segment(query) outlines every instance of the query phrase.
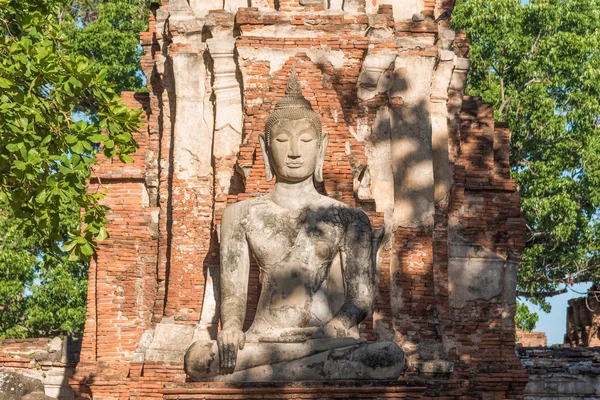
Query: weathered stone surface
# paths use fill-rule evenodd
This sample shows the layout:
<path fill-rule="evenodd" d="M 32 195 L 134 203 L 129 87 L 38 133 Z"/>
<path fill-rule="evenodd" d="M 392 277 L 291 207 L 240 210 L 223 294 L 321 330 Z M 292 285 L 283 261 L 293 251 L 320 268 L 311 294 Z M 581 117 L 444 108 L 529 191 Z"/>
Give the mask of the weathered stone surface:
<path fill-rule="evenodd" d="M 422 361 L 417 363 L 417 367 L 419 372 L 425 374 L 449 374 L 453 372 L 454 368 L 453 363 L 446 360 L 431 360 L 429 361 Z"/>
<path fill-rule="evenodd" d="M 48 346 L 48 351 L 51 353 L 58 352 L 62 352 L 63 348 L 63 340 L 59 337 L 54 337 L 50 342 Z"/>
<path fill-rule="evenodd" d="M 525 389 L 525 400 L 565 399 L 583 400 L 600 398 L 600 354 L 598 348 L 538 347 L 524 347 L 517 350 L 522 362 L 529 372 L 529 381 Z"/>
<path fill-rule="evenodd" d="M 10 372 L 0 369 L 0 400 L 15 400 L 20 399 L 31 393 L 39 392 L 44 393 L 44 385 L 40 380 L 28 377 L 18 373 Z"/>
<path fill-rule="evenodd" d="M 39 392 L 33 392 L 21 397 L 21 400 L 56 400 L 56 398 L 48 396 L 42 391 L 37 391 Z"/>
<path fill-rule="evenodd" d="M 137 353 L 141 355 L 135 360 L 141 362 L 145 360 L 159 362 L 179 362 L 183 357 L 187 349 L 193 340 L 194 330 L 194 326 L 162 323 L 156 326 L 152 335 L 147 340 L 148 344 L 143 344 L 137 349 Z"/>
<path fill-rule="evenodd" d="M 223 6 L 223 0 L 190 0 L 188 3 L 196 17 L 203 17 L 207 15 L 210 10 L 219 9 Z M 228 0 L 228 6 L 233 0 Z M 183 3 L 187 3 L 184 0 Z"/>
<path fill-rule="evenodd" d="M 446 351 L 442 343 L 418 343 L 418 352 L 422 360 L 426 361 L 439 360 L 443 360 L 448 358 Z"/>
<path fill-rule="evenodd" d="M 465 306 L 467 302 L 479 299 L 488 300 L 501 294 L 504 286 L 505 260 L 494 253 L 487 250 L 481 246 L 473 244 L 463 238 L 455 236 L 449 246 L 449 264 L 448 268 L 452 307 L 460 308 Z"/>
<path fill-rule="evenodd" d="M 81 347 L 81 338 L 68 336 L 63 339 L 59 338 L 19 339 L 0 339 L 0 371 L 5 372 L 21 373 L 28 378 L 41 382 L 43 386 L 42 390 L 47 396 L 61 400 L 72 400 L 74 396 L 73 391 L 68 382 L 69 378 L 73 375 L 74 365 L 78 361 Z"/>
<path fill-rule="evenodd" d="M 343 347 L 319 353 L 305 358 L 265 365 L 234 372 L 233 374 L 216 376 L 212 380 L 225 382 L 240 381 L 248 382 L 257 381 L 301 381 L 308 380 L 312 381 L 327 380 L 390 380 L 397 379 L 402 373 L 405 367 L 404 354 L 398 345 L 392 342 L 376 342 L 376 343 Z"/>
<path fill-rule="evenodd" d="M 68 352 L 67 346 L 68 340 L 64 340 L 59 337 L 55 337 L 49 341 L 48 345 L 45 350 L 36 351 L 34 357 L 36 361 L 64 362 L 63 363 L 67 362 L 67 356 L 68 358 L 67 350 Z"/>
<path fill-rule="evenodd" d="M 272 191 L 264 197 L 240 202 L 226 208 L 221 223 L 221 266 L 220 270 L 222 330 L 216 341 L 196 341 L 185 354 L 185 367 L 189 375 L 195 379 L 236 371 L 232 379 L 250 374 L 255 381 L 260 376 L 242 370 L 286 361 L 285 365 L 274 366 L 273 373 L 261 376 L 263 380 L 343 379 L 342 375 L 334 374 L 336 359 L 343 370 L 362 363 L 372 370 L 359 372 L 347 379 L 362 377 L 372 379 L 379 375 L 384 379 L 395 379 L 402 370 L 403 353 L 395 343 L 386 342 L 385 346 L 375 345 L 356 345 L 341 352 L 336 352 L 336 338 L 357 338 L 356 326 L 371 312 L 373 297 L 373 275 L 372 242 L 370 222 L 363 212 L 321 195 L 316 190 L 312 181 L 323 182 L 322 169 L 329 136 L 323 134 L 320 118 L 302 94 L 295 70 L 292 70 L 286 93 L 266 120 L 265 136 L 260 138 L 268 181 L 275 176 L 277 181 Z M 246 310 L 250 251 L 261 267 L 262 286 L 254 322 L 246 332 L 242 332 L 244 314 Z M 345 299 L 339 309 L 333 308 L 327 280 L 331 266 L 338 253 L 342 254 Z M 326 363 L 321 368 L 311 367 L 318 363 L 311 354 L 325 351 L 331 352 L 321 356 Z M 394 360 L 400 365 L 392 367 L 392 372 L 385 373 L 372 363 L 379 359 L 382 363 L 381 368 L 388 368 Z M 300 344 L 290 348 L 291 342 Z M 397 374 L 390 378 L 389 373 Z"/>
<path fill-rule="evenodd" d="M 433 58 L 418 58 L 403 56 L 398 56 L 395 61 L 392 87 L 390 91 L 390 97 L 402 97 L 404 105 L 392 108 L 391 117 L 391 144 L 392 166 L 394 174 L 394 191 L 395 203 L 393 220 L 394 228 L 401 227 L 422 227 L 429 230 L 433 226 L 434 204 L 434 181 L 432 147 L 432 134 L 430 108 L 430 93 L 432 68 L 435 62 Z"/>

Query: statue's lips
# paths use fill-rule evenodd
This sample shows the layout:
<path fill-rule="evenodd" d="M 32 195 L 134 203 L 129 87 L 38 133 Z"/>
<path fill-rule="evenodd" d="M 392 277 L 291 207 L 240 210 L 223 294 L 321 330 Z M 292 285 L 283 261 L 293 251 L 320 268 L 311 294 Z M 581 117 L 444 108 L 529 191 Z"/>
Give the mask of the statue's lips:
<path fill-rule="evenodd" d="M 299 168 L 303 166 L 303 163 L 286 163 L 286 166 L 289 168 L 295 169 Z"/>

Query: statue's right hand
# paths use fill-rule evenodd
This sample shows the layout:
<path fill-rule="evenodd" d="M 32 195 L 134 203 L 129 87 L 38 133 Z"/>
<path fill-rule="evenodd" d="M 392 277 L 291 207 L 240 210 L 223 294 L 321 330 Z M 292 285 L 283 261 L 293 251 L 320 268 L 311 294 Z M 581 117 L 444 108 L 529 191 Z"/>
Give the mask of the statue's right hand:
<path fill-rule="evenodd" d="M 232 373 L 236 365 L 238 349 L 243 350 L 245 343 L 245 335 L 242 330 L 235 328 L 227 328 L 218 333 L 217 342 L 219 351 L 220 367 L 221 371 L 227 373 Z"/>

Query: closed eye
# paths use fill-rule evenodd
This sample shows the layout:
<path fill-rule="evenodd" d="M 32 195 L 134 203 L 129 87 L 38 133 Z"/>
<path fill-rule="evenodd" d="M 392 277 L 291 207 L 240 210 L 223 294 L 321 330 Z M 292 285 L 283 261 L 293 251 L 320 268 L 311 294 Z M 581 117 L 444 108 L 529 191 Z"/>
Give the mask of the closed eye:
<path fill-rule="evenodd" d="M 313 141 L 314 139 L 313 135 L 307 134 L 305 133 L 300 136 L 300 140 L 305 143 L 309 143 Z"/>
<path fill-rule="evenodd" d="M 280 143 L 287 142 L 290 140 L 288 138 L 284 137 L 277 137 L 276 140 L 278 142 L 282 142 Z"/>

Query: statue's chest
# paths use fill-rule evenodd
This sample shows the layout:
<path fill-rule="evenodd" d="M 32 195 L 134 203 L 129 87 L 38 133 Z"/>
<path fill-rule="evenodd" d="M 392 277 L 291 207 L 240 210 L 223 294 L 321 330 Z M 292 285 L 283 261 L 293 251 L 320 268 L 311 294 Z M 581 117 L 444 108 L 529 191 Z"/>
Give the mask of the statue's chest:
<path fill-rule="evenodd" d="M 248 231 L 248 240 L 253 253 L 259 263 L 265 267 L 276 264 L 279 269 L 288 264 L 295 267 L 305 267 L 309 268 L 313 265 L 320 265 L 332 260 L 338 252 L 341 239 L 343 235 L 343 229 L 338 225 L 321 216 L 320 218 L 315 217 L 306 212 L 299 212 L 274 210 L 270 212 L 264 211 L 259 215 L 255 215 Z"/>

